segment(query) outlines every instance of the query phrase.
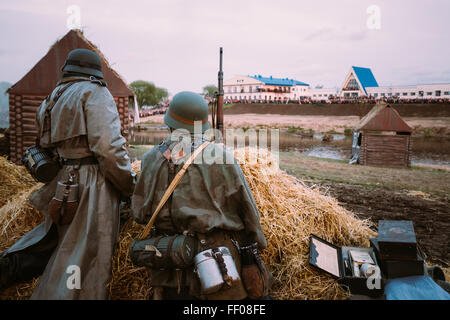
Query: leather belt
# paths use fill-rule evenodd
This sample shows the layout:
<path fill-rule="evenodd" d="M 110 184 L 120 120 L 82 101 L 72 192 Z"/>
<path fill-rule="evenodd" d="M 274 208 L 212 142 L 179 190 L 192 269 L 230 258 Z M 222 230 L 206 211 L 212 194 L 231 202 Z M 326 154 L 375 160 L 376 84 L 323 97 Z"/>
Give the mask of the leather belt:
<path fill-rule="evenodd" d="M 88 157 L 76 159 L 63 159 L 63 164 L 66 165 L 89 165 L 98 164 L 98 160 L 93 156 L 90 156 Z"/>

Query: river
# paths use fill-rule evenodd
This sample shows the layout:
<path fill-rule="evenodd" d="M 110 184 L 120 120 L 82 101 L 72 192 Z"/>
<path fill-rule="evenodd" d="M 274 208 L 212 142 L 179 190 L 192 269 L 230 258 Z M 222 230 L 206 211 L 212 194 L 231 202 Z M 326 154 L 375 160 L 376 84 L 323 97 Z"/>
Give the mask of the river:
<path fill-rule="evenodd" d="M 351 146 L 352 140 L 351 136 L 346 136 L 342 134 L 332 134 L 333 139 L 328 142 L 322 141 L 323 135 L 319 134 L 315 134 L 312 136 L 303 136 L 286 132 L 280 132 L 279 137 L 279 150 L 287 152 L 291 151 L 301 152 L 304 156 L 338 160 L 349 160 L 351 153 Z M 412 149 L 411 164 L 416 165 L 420 164 L 427 165 L 431 165 L 450 166 L 450 137 L 418 137 L 412 136 Z M 130 156 L 134 159 L 140 159 L 148 149 L 148 146 L 158 144 L 169 135 L 168 130 L 163 126 L 140 131 L 132 130 L 131 133 L 130 144 L 134 146 Z"/>

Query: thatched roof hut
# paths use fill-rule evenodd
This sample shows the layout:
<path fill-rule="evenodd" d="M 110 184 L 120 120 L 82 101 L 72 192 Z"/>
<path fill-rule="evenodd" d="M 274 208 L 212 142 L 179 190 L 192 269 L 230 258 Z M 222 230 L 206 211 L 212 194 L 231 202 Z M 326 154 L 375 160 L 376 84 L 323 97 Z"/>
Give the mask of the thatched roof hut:
<path fill-rule="evenodd" d="M 19 164 L 25 150 L 35 142 L 37 132 L 35 128 L 35 114 L 38 107 L 46 96 L 52 92 L 61 77 L 62 73 L 61 68 L 65 61 L 67 54 L 72 50 L 78 48 L 89 49 L 98 53 L 102 60 L 102 70 L 105 80 L 108 84 L 108 87 L 116 102 L 121 121 L 123 136 L 128 137 L 128 107 L 129 101 L 134 101 L 134 95 L 131 89 L 115 70 L 113 70 L 103 55 L 96 46 L 84 37 L 83 33 L 79 30 L 70 30 L 64 37 L 54 43 L 45 56 L 35 65 L 31 69 L 28 73 L 8 90 L 9 96 L 10 131 L 10 159 L 14 162 Z"/>
<path fill-rule="evenodd" d="M 383 103 L 379 103 L 368 112 L 354 128 L 354 136 L 352 148 L 352 159 L 363 165 L 398 166 L 410 166 L 411 146 L 411 136 L 412 128 L 404 121 L 396 110 L 389 105 Z"/>

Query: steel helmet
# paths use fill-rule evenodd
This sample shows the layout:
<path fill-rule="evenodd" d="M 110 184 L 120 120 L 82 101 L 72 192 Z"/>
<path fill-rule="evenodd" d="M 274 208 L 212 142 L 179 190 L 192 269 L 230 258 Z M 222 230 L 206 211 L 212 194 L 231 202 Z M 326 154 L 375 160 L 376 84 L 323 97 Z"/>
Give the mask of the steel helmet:
<path fill-rule="evenodd" d="M 166 125 L 172 128 L 177 129 L 183 128 L 189 130 L 189 132 L 194 133 L 194 121 L 201 121 L 202 129 L 202 133 L 210 128 L 208 120 L 208 105 L 205 99 L 195 92 L 184 91 L 176 94 L 170 103 L 168 109 L 165 114 L 164 121 Z"/>
<path fill-rule="evenodd" d="M 103 75 L 101 69 L 101 59 L 99 55 L 92 50 L 84 49 L 75 49 L 70 51 L 66 59 L 64 66 L 62 67 L 62 71 L 75 72 L 90 75 L 103 79 Z"/>

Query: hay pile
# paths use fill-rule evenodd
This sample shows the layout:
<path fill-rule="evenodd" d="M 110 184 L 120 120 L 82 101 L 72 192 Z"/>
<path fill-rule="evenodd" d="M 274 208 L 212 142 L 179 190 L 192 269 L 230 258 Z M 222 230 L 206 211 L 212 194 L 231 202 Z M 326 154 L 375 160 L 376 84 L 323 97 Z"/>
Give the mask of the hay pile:
<path fill-rule="evenodd" d="M 36 226 L 43 221 L 43 215 L 38 211 L 31 207 L 28 200 L 28 196 L 43 185 L 38 183 L 31 177 L 23 166 L 18 166 L 8 161 L 4 157 L 0 157 L 0 251 L 7 249 L 24 235 Z M 37 278 L 27 283 L 23 283 L 15 285 L 0 293 L 0 299 L 27 299 L 31 294 L 37 282 Z"/>
<path fill-rule="evenodd" d="M 152 289 L 150 285 L 149 271 L 144 267 L 137 267 L 132 264 L 128 254 L 132 241 L 138 238 L 144 227 L 144 226 L 135 223 L 130 217 L 121 227 L 118 246 L 112 262 L 112 276 L 110 286 L 110 295 L 111 299 L 130 300 L 149 300 L 152 296 Z"/>
<path fill-rule="evenodd" d="M 276 299 L 345 299 L 349 294 L 341 288 L 334 279 L 311 267 L 308 262 L 309 246 L 309 238 L 312 233 L 338 246 L 346 245 L 369 246 L 369 238 L 376 234 L 369 229 L 370 225 L 368 221 L 357 219 L 354 214 L 340 206 L 336 199 L 322 194 L 318 190 L 310 188 L 294 177 L 280 170 L 268 152 L 259 153 L 256 158 L 256 151 L 248 150 L 235 151 L 235 155 L 238 160 L 251 188 L 261 216 L 261 223 L 268 242 L 268 248 L 262 252 L 262 257 L 269 267 L 276 281 L 271 293 Z"/>

